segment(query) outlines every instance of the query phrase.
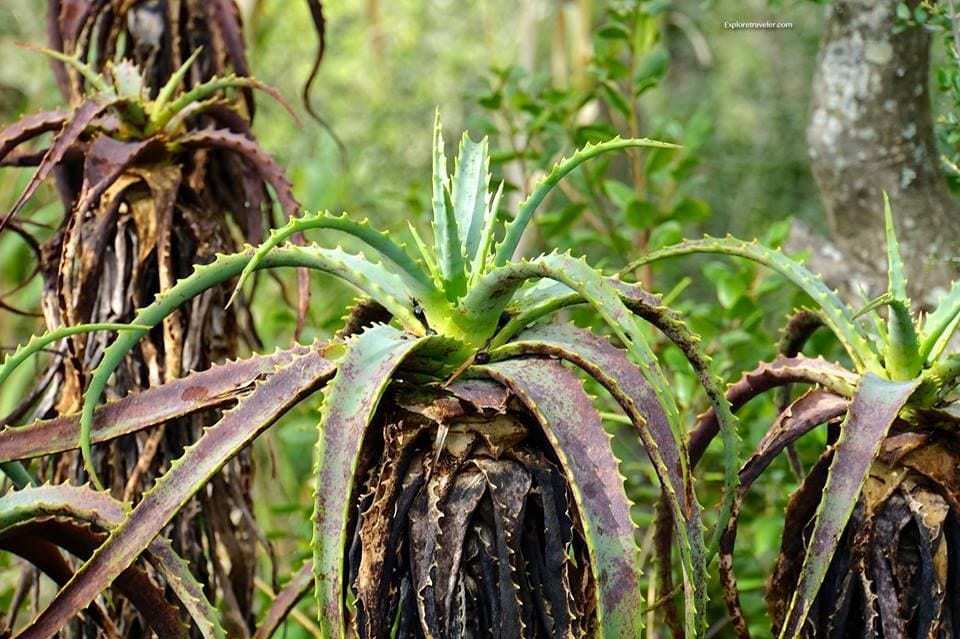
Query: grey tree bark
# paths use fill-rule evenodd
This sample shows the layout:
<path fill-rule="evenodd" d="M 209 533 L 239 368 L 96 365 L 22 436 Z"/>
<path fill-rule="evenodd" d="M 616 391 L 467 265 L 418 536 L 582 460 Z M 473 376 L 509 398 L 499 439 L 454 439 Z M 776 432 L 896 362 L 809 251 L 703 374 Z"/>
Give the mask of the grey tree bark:
<path fill-rule="evenodd" d="M 947 188 L 935 142 L 928 83 L 931 43 L 930 33 L 914 27 L 897 34 L 893 33 L 897 0 L 838 0 L 830 5 L 812 87 L 812 102 L 807 137 L 812 169 L 820 189 L 834 243 L 840 252 L 821 246 L 816 249 L 812 264 L 843 289 L 865 286 L 873 295 L 883 289 L 885 262 L 882 221 L 882 192 L 889 193 L 910 278 L 911 293 L 918 302 L 929 304 L 956 277 L 960 263 L 960 207 Z"/>

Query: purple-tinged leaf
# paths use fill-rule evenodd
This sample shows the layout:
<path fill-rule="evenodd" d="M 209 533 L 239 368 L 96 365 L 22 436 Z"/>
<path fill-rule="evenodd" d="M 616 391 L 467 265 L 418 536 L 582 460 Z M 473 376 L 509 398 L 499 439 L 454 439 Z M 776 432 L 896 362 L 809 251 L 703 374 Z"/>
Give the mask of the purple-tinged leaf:
<path fill-rule="evenodd" d="M 731 517 L 721 538 L 719 549 L 719 571 L 729 615 L 737 636 L 742 639 L 750 637 L 747 622 L 740 603 L 734 571 L 733 555 L 739 518 L 745 496 L 754 482 L 784 449 L 815 427 L 841 417 L 848 410 L 849 400 L 822 390 L 814 390 L 800 397 L 778 416 L 777 420 L 764 436 L 753 454 L 746 462 L 740 472 L 740 486 L 737 493 Z"/>
<path fill-rule="evenodd" d="M 676 439 L 666 414 L 649 384 L 637 366 L 631 362 L 624 351 L 615 347 L 605 339 L 567 324 L 544 324 L 524 331 L 505 346 L 491 353 L 496 359 L 499 353 L 508 356 L 531 354 L 560 358 L 581 368 L 607 389 L 633 422 L 659 477 L 665 494 L 671 505 L 675 519 L 684 527 L 676 532 L 689 544 L 691 539 L 702 539 L 702 522 L 691 476 L 685 463 L 686 455 L 683 442 Z M 698 584 L 706 585 L 706 561 L 703 545 L 691 544 L 695 565 L 702 572 L 694 578 Z"/>
<path fill-rule="evenodd" d="M 24 522 L 0 532 L 0 549 L 19 556 L 49 577 L 60 587 L 69 581 L 75 572 L 60 556 L 61 549 L 82 560 L 92 555 L 106 534 L 92 528 L 87 524 L 65 518 L 43 518 Z M 152 580 L 145 570 L 137 566 L 131 566 L 119 575 L 113 585 L 113 590 L 126 598 L 142 616 L 147 626 L 159 636 L 183 639 L 189 638 L 189 627 L 184 622 L 177 607 L 166 600 L 163 587 Z M 119 637 L 119 633 L 106 611 L 94 601 L 85 611 L 104 631 L 106 637 Z"/>
<path fill-rule="evenodd" d="M 230 63 L 235 73 L 240 76 L 246 76 L 250 74 L 246 53 L 241 19 L 237 5 L 231 0 L 211 0 L 203 3 L 208 15 L 209 23 L 218 30 L 228 53 Z M 245 89 L 244 95 L 251 121 L 255 112 L 255 106 L 250 89 Z"/>
<path fill-rule="evenodd" d="M 57 110 L 32 114 L 23 117 L 11 125 L 0 131 L 0 158 L 6 158 L 8 154 L 21 144 L 47 132 L 60 130 L 67 121 L 68 115 L 63 111 Z"/>
<path fill-rule="evenodd" d="M 128 506 L 106 494 L 84 487 L 68 485 L 42 485 L 9 493 L 0 498 L 0 531 L 19 530 L 26 522 L 59 522 L 63 520 L 92 526 L 105 533 L 119 525 L 129 513 Z M 164 577 L 167 583 L 194 620 L 204 637 L 223 637 L 218 611 L 208 601 L 201 586 L 195 580 L 184 562 L 174 551 L 166 539 L 158 538 L 149 543 L 146 549 L 147 558 Z M 159 602 L 141 598 L 147 593 L 133 591 L 153 584 L 146 576 L 140 577 L 138 568 L 126 568 L 117 579 L 116 586 L 136 603 L 141 601 L 151 606 L 143 612 L 161 614 L 162 610 L 156 609 Z M 101 540 L 97 538 L 84 545 L 77 530 L 57 536 L 58 528 L 41 527 L 36 534 L 53 535 L 50 539 L 72 553 L 85 559 L 94 553 Z M 159 623 L 165 624 L 169 633 L 170 619 L 158 619 Z"/>
<path fill-rule="evenodd" d="M 271 355 L 254 357 L 224 364 L 128 396 L 97 409 L 91 434 L 91 443 L 100 443 L 160 424 L 206 408 L 222 405 L 235 400 L 257 380 L 309 351 L 309 347 L 301 346 Z M 8 427 L 0 432 L 0 463 L 31 458 L 76 449 L 79 441 L 79 414 L 36 422 L 24 427 Z"/>
<path fill-rule="evenodd" d="M 869 373 L 862 377 L 841 430 L 820 505 L 817 510 L 812 536 L 807 546 L 803 567 L 780 634 L 781 639 L 792 639 L 799 637 L 811 607 L 823 580 L 841 535 L 855 505 L 865 478 L 893 421 L 919 384 L 921 379 L 899 382 L 888 381 Z"/>
<path fill-rule="evenodd" d="M 0 222 L 0 232 L 9 221 L 16 215 L 54 168 L 63 158 L 66 153 L 77 141 L 91 122 L 109 106 L 97 100 L 89 99 L 79 104 L 70 115 L 62 129 L 55 137 L 51 146 L 36 172 L 11 209 Z"/>
<path fill-rule="evenodd" d="M 294 360 L 261 382 L 233 409 L 225 413 L 219 422 L 205 431 L 199 440 L 184 453 L 144 496 L 131 513 L 65 587 L 60 590 L 54 599 L 19 636 L 23 639 L 47 639 L 91 601 L 124 569 L 129 566 L 182 507 L 218 470 L 257 436 L 333 373 L 333 365 L 319 351 L 315 350 Z"/>
<path fill-rule="evenodd" d="M 350 506 L 353 502 L 354 481 L 364 437 L 381 399 L 397 368 L 416 349 L 436 338 L 415 339 L 387 325 L 377 325 L 351 339 L 334 378 L 327 387 L 316 450 L 314 472 L 316 486 L 314 510 L 313 562 L 320 626 L 325 636 L 345 636 L 346 629 L 345 606 L 346 585 L 345 560 Z"/>
<path fill-rule="evenodd" d="M 577 377 L 557 361 L 531 358 L 508 360 L 477 368 L 509 387 L 538 420 L 561 463 L 579 510 L 589 550 L 597 591 L 597 618 L 605 637 L 609 639 L 634 638 L 640 636 L 643 624 L 644 595 L 641 586 L 634 524 L 630 516 L 630 502 L 625 493 L 619 467 L 600 417 Z"/>
<path fill-rule="evenodd" d="M 218 148 L 231 151 L 241 156 L 259 172 L 263 180 L 273 188 L 277 198 L 288 218 L 294 216 L 301 208 L 293 192 L 292 187 L 283 170 L 270 155 L 265 152 L 255 141 L 246 136 L 221 129 L 212 129 L 187 133 L 176 140 L 176 144 L 189 148 Z"/>
<path fill-rule="evenodd" d="M 736 411 L 753 398 L 767 391 L 787 384 L 798 383 L 819 384 L 839 395 L 850 396 L 857 382 L 858 376 L 837 364 L 833 364 L 819 358 L 815 359 L 802 356 L 794 357 L 779 357 L 771 362 L 764 362 L 751 371 L 744 373 L 742 378 L 728 387 L 726 395 L 732 409 Z M 719 426 L 715 412 L 711 409 L 699 417 L 689 441 L 690 466 L 696 465 L 719 430 Z"/>
<path fill-rule="evenodd" d="M 86 212 L 100 197 L 139 157 L 158 145 L 155 140 L 129 141 L 119 141 L 109 137 L 98 137 L 90 145 L 84 161 L 84 181 L 79 200 L 75 208 L 75 215 L 82 217 Z"/>

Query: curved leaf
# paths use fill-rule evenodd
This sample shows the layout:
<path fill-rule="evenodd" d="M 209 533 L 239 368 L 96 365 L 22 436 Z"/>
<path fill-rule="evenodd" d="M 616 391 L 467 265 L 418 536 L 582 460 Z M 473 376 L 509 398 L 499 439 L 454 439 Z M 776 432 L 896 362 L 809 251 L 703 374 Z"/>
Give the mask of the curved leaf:
<path fill-rule="evenodd" d="M 493 271 L 484 276 L 462 301 L 461 305 L 466 321 L 473 324 L 478 334 L 489 334 L 512 296 L 525 281 L 538 278 L 550 278 L 569 286 L 590 303 L 631 354 L 644 377 L 650 385 L 670 423 L 676 439 L 681 440 L 685 435 L 670 384 L 664 375 L 657 359 L 647 342 L 637 318 L 622 301 L 616 288 L 583 260 L 556 253 L 552 253 L 532 260 L 512 264 Z M 688 632 L 692 635 L 705 624 L 702 609 L 694 592 L 692 558 L 688 556 L 684 558 Z M 735 483 L 738 461 L 734 459 L 731 475 Z M 727 441 L 736 442 L 735 436 Z"/>
<path fill-rule="evenodd" d="M 283 170 L 270 155 L 263 150 L 256 141 L 242 134 L 223 129 L 211 129 L 191 132 L 176 139 L 176 145 L 184 147 L 220 148 L 231 151 L 241 156 L 255 168 L 263 180 L 273 188 L 277 198 L 288 217 L 292 217 L 300 209 L 300 205 Z"/>
<path fill-rule="evenodd" d="M 633 270 L 642 266 L 665 258 L 684 255 L 716 253 L 742 257 L 758 263 L 774 270 L 799 287 L 811 297 L 823 311 L 825 320 L 860 370 L 882 371 L 878 357 L 866 336 L 856 324 L 852 310 L 841 301 L 838 295 L 824 284 L 820 278 L 798 263 L 779 251 L 767 248 L 755 242 L 746 242 L 729 237 L 723 239 L 707 237 L 701 240 L 683 242 L 652 252 L 629 265 L 624 271 Z"/>
<path fill-rule="evenodd" d="M 877 454 L 889 428 L 919 383 L 919 379 L 902 382 L 885 380 L 869 373 L 862 377 L 843 424 L 821 501 L 816 513 L 813 532 L 807 547 L 802 571 L 780 634 L 782 639 L 799 637 L 808 613 L 819 590 L 844 528 L 853 510 L 865 477 Z"/>
<path fill-rule="evenodd" d="M 60 163 L 67 152 L 77 141 L 93 120 L 99 116 L 109 105 L 94 99 L 82 101 L 71 113 L 62 129 L 55 137 L 52 144 L 42 160 L 37 170 L 10 210 L 0 221 L 0 231 L 21 210 L 23 206 L 32 196 L 40 185 L 50 174 L 54 167 Z"/>
<path fill-rule="evenodd" d="M 377 325 L 352 338 L 326 391 L 314 462 L 315 490 L 313 548 L 313 569 L 316 582 L 316 596 L 323 636 L 346 637 L 344 560 L 348 521 L 356 470 L 365 434 L 382 397 L 395 371 L 408 356 L 423 345 L 442 338 L 413 338 L 387 325 Z"/>
<path fill-rule="evenodd" d="M 337 217 L 326 212 L 291 219 L 285 226 L 272 231 L 267 240 L 257 247 L 253 258 L 243 271 L 234 289 L 232 300 L 266 253 L 296 234 L 316 229 L 330 229 L 343 232 L 362 241 L 395 264 L 402 271 L 401 276 L 409 290 L 415 295 L 429 300 L 438 294 L 430 278 L 410 256 L 386 234 L 371 227 L 367 221 L 356 222 L 349 219 L 345 213 Z"/>
<path fill-rule="evenodd" d="M 803 356 L 795 357 L 780 357 L 771 362 L 761 363 L 756 369 L 744 373 L 740 380 L 729 386 L 726 395 L 733 411 L 739 410 L 747 401 L 768 390 L 793 383 L 819 384 L 837 394 L 848 397 L 854 394 L 858 376 L 836 364 L 832 364 L 820 358 L 810 358 Z M 697 423 L 689 439 L 689 452 L 691 466 L 695 466 L 703 455 L 708 445 L 719 432 L 719 424 L 714 410 L 710 409 L 698 418 Z"/>
<path fill-rule="evenodd" d="M 47 132 L 60 130 L 66 122 L 68 117 L 67 113 L 58 110 L 37 113 L 24 116 L 12 124 L 0 131 L 0 159 L 3 159 L 21 144 Z"/>
<path fill-rule="evenodd" d="M 92 429 L 94 408 L 99 401 L 109 378 L 146 331 L 155 326 L 182 304 L 203 292 L 237 276 L 253 257 L 253 249 L 241 253 L 218 256 L 212 263 L 196 267 L 193 273 L 157 297 L 152 304 L 139 310 L 134 320 L 134 330 L 127 331 L 105 350 L 102 360 L 92 374 L 90 383 L 85 393 L 81 416 L 80 446 L 88 473 L 95 482 L 95 470 L 91 462 L 90 434 Z M 328 272 L 351 284 L 380 303 L 400 320 L 411 332 L 420 333 L 425 331 L 408 303 L 395 297 L 391 291 L 403 289 L 398 279 L 377 265 L 338 249 L 327 249 L 312 247 L 287 247 L 276 249 L 264 257 L 257 268 L 302 267 Z"/>
<path fill-rule="evenodd" d="M 0 498 L 0 530 L 7 530 L 27 522 L 47 518 L 61 518 L 88 523 L 104 531 L 109 531 L 119 525 L 129 515 L 129 506 L 112 498 L 109 494 L 95 491 L 89 488 L 69 485 L 44 485 L 11 492 Z M 226 635 L 220 624 L 219 613 L 206 597 L 202 588 L 166 539 L 156 538 L 146 548 L 148 558 L 165 578 L 166 582 L 195 622 L 205 638 L 222 638 Z M 165 626 L 157 631 L 163 636 L 170 631 L 171 622 L 161 619 Z M 145 614 L 150 618 L 152 610 L 144 610 Z M 132 585 L 129 578 L 122 586 Z M 140 581 L 139 588 L 150 581 Z M 129 593 L 136 600 L 139 593 Z"/>
<path fill-rule="evenodd" d="M 738 523 L 744 497 L 754 482 L 775 458 L 787 447 L 815 427 L 841 417 L 849 408 L 849 400 L 822 390 L 813 390 L 802 396 L 782 411 L 773 425 L 764 436 L 753 454 L 745 463 L 740 472 L 741 485 L 737 493 L 732 516 L 728 523 L 721 539 L 719 551 L 719 571 L 729 614 L 739 637 L 747 639 L 750 635 L 746 619 L 741 607 L 734 569 L 733 554 L 736 541 Z"/>
<path fill-rule="evenodd" d="M 956 331 L 960 315 L 960 279 L 953 282 L 949 291 L 941 300 L 936 308 L 923 322 L 921 334 L 920 354 L 928 364 L 937 344 L 947 342 L 952 334 Z"/>
<path fill-rule="evenodd" d="M 692 555 L 694 575 L 697 584 L 705 585 L 708 581 L 700 507 L 696 500 L 692 479 L 686 464 L 687 456 L 683 440 L 675 437 L 667 417 L 646 380 L 624 352 L 590 332 L 564 324 L 554 324 L 530 328 L 505 346 L 490 352 L 491 358 L 495 360 L 531 354 L 560 358 L 580 367 L 604 386 L 621 406 L 637 429 L 673 509 L 674 519 L 679 525 L 677 532 L 683 544 L 688 546 L 686 553 Z"/>
<path fill-rule="evenodd" d="M 503 240 L 496 249 L 494 265 L 503 266 L 512 258 L 523 234 L 535 211 L 546 197 L 563 178 L 586 161 L 608 152 L 630 148 L 680 148 L 676 145 L 644 138 L 640 139 L 629 138 L 625 139 L 616 138 L 597 144 L 590 144 L 578 150 L 569 158 L 560 159 L 521 205 L 513 221 L 508 224 Z"/>
<path fill-rule="evenodd" d="M 123 331 L 136 330 L 133 326 L 122 324 L 87 324 L 59 328 L 42 335 L 34 336 L 25 344 L 18 347 L 16 351 L 6 357 L 0 367 L 0 387 L 18 367 L 30 357 L 50 345 L 70 336 L 106 330 Z M 31 483 L 35 483 L 27 470 L 17 462 L 6 461 L 0 463 L 0 468 L 11 480 L 17 488 L 22 488 Z"/>
<path fill-rule="evenodd" d="M 83 565 L 70 582 L 59 591 L 53 600 L 20 635 L 23 639 L 47 639 L 90 602 L 147 548 L 151 541 L 195 493 L 228 461 L 333 372 L 333 365 L 316 350 L 294 360 L 261 382 L 233 409 L 225 413 L 218 423 L 205 430 L 200 439 L 172 464 L 170 470 L 160 478 L 91 558 Z"/>
<path fill-rule="evenodd" d="M 510 388 L 538 420 L 560 461 L 580 512 L 597 586 L 597 608 L 598 624 L 606 639 L 639 637 L 642 630 L 644 597 L 641 585 L 634 523 L 630 516 L 630 503 L 624 491 L 622 476 L 610 446 L 610 440 L 592 403 L 576 376 L 556 361 L 535 359 L 514 359 L 476 368 Z"/>

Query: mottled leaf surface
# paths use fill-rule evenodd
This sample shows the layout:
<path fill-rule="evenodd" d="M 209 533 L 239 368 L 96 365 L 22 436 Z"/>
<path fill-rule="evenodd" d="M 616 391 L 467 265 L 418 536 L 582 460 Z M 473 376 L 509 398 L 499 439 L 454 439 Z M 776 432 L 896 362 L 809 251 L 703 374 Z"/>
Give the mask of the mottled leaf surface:
<path fill-rule="evenodd" d="M 564 468 L 582 518 L 597 586 L 599 623 L 606 638 L 636 638 L 642 630 L 642 609 L 644 598 L 640 585 L 634 525 L 630 517 L 630 504 L 624 492 L 623 480 L 599 416 L 577 377 L 556 361 L 533 359 L 518 359 L 494 363 L 481 369 L 510 387 L 538 419 Z"/>

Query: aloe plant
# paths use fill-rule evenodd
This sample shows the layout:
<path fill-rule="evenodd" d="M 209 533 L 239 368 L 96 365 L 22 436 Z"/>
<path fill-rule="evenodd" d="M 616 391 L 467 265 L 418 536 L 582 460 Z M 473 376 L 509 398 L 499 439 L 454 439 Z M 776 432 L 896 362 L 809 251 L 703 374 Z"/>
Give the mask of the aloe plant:
<path fill-rule="evenodd" d="M 960 357 L 946 348 L 960 321 L 960 284 L 955 285 L 931 314 L 918 314 L 911 306 L 889 203 L 884 201 L 889 290 L 859 310 L 845 303 L 816 276 L 781 252 L 731 238 L 683 242 L 643 256 L 633 267 L 676 256 L 725 253 L 768 266 L 804 290 L 814 302 L 814 308 L 801 310 L 787 323 L 779 359 L 763 363 L 730 387 L 726 394 L 734 409 L 766 391 L 803 383 L 809 388 L 793 400 L 785 392 L 780 414 L 740 469 L 734 512 L 721 538 L 719 567 L 729 613 L 739 637 L 750 637 L 749 623 L 741 609 L 733 555 L 740 512 L 748 490 L 781 452 L 819 425 L 828 425 L 828 444 L 791 499 L 787 508 L 780 556 L 766 595 L 774 632 L 780 638 L 843 636 L 949 636 L 957 631 L 955 585 L 960 573 L 952 559 L 958 550 L 956 497 L 958 485 L 950 469 L 956 467 L 955 439 L 951 433 L 957 421 L 951 394 L 960 380 Z M 849 367 L 802 355 L 803 344 L 818 329 L 828 330 L 837 338 L 850 360 Z M 690 465 L 695 467 L 718 430 L 716 416 L 710 411 L 701 418 L 690 439 Z"/>
<path fill-rule="evenodd" d="M 649 454 L 670 514 L 683 579 L 684 625 L 690 638 L 705 633 L 707 568 L 736 496 L 738 459 L 735 418 L 692 333 L 651 293 L 608 276 L 569 254 L 549 253 L 527 260 L 513 256 L 537 207 L 564 176 L 591 158 L 620 149 L 671 146 L 648 139 L 618 139 L 586 147 L 555 166 L 509 220 L 501 223 L 499 191 L 491 194 L 487 144 L 464 136 L 449 177 L 439 119 L 434 130 L 433 243 L 416 237 L 416 255 L 364 222 L 325 213 L 302 216 L 273 232 L 266 243 L 200 266 L 137 313 L 128 330 L 120 331 L 91 377 L 79 415 L 25 427 L 0 440 L 0 462 L 23 460 L 72 447 L 91 459 L 94 444 L 214 405 L 231 406 L 163 475 L 19 637 L 50 637 L 132 564 L 184 504 L 224 465 L 304 397 L 322 390 L 324 398 L 315 454 L 312 581 L 299 574 L 264 619 L 264 637 L 313 581 L 322 636 L 335 637 L 579 636 L 636 637 L 642 630 L 644 606 L 636 533 L 618 464 L 594 400 L 584 391 L 582 375 L 597 381 L 616 400 Z M 237 292 L 252 273 L 283 266 L 324 271 L 354 286 L 362 297 L 332 341 L 229 364 L 99 407 L 106 383 L 140 339 L 187 301 L 237 277 Z M 725 435 L 728 493 L 712 541 L 706 538 L 686 456 L 685 425 L 642 324 L 652 325 L 681 348 L 699 374 Z M 565 323 L 545 322 L 556 310 L 577 304 L 592 307 L 612 333 L 610 339 Z M 290 245 L 286 240 L 317 229 L 345 234 L 366 244 L 366 255 L 315 245 Z M 658 560 L 670 566 L 670 553 Z"/>
<path fill-rule="evenodd" d="M 35 251 L 37 276 L 43 279 L 43 317 L 49 330 L 76 329 L 46 347 L 58 353 L 11 413 L 0 417 L 3 427 L 18 426 L 42 418 L 60 420 L 79 409 L 83 388 L 111 338 L 111 332 L 83 330 L 83 326 L 129 322 L 136 310 L 216 253 L 234 250 L 242 242 L 261 242 L 279 207 L 289 216 L 300 210 L 282 170 L 258 144 L 252 132 L 254 88 L 278 94 L 250 77 L 240 14 L 233 0 L 122 2 L 49 0 L 49 56 L 64 96 L 64 109 L 29 115 L 0 131 L 0 165 L 33 168 L 33 176 L 13 207 L 0 212 L 0 230 L 18 233 Z M 224 468 L 208 493 L 198 498 L 171 527 L 170 540 L 211 592 L 225 602 L 225 628 L 241 636 L 252 629 L 257 545 L 261 537 L 250 513 L 253 507 L 247 490 L 254 472 L 246 453 Z M 236 355 L 243 342 L 259 345 L 245 302 L 225 312 L 226 289 L 211 290 L 165 320 L 163 327 L 144 339 L 107 387 L 112 398 L 168 381 Z M 133 502 L 219 414 L 210 408 L 181 417 L 174 413 L 161 427 L 110 440 L 91 461 L 99 478 L 115 498 Z M 64 208 L 57 229 L 37 231 L 28 202 L 43 182 L 55 182 Z M 57 483 L 81 478 L 80 457 L 68 447 L 32 469 L 36 477 Z M 119 635 L 136 634 L 143 623 L 122 598 L 107 607 Z M 11 621 L 35 589 L 29 577 L 22 580 L 10 612 Z M 16 465 L 6 465 L 22 486 L 34 479 Z M 207 514 L 201 525 L 185 525 L 200 508 Z M 234 511 L 246 514 L 239 525 L 229 519 Z M 322 22 L 318 1 L 310 0 L 316 17 Z M 85 620 L 75 633 L 93 633 Z M 18 310 L 0 300 L 1 309 Z"/>

